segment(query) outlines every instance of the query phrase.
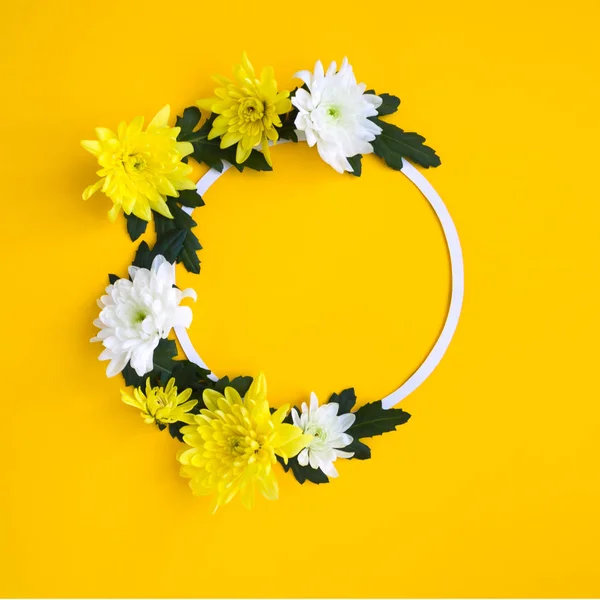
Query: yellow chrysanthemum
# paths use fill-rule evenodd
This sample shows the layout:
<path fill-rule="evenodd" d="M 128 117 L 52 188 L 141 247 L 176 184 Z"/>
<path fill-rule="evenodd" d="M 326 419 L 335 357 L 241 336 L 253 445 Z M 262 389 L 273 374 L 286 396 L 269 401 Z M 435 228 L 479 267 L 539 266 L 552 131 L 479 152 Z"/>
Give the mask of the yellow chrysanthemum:
<path fill-rule="evenodd" d="M 192 172 L 192 167 L 182 162 L 182 158 L 194 152 L 190 142 L 177 142 L 177 137 L 180 131 L 180 127 L 169 127 L 170 106 L 166 105 L 152 120 L 145 131 L 143 131 L 144 117 L 138 116 L 128 126 L 126 122 L 119 123 L 117 134 L 106 128 L 96 128 L 97 140 L 86 140 L 81 142 L 83 147 L 98 158 L 101 169 L 96 173 L 102 178 L 94 184 L 87 187 L 83 193 L 83 199 L 86 200 L 100 189 L 111 199 L 115 206 L 109 211 L 109 219 L 114 222 L 122 208 L 127 215 L 132 213 L 141 219 L 148 221 L 152 220 L 152 209 L 169 218 L 173 218 L 165 200 L 166 195 L 179 197 L 178 190 L 195 190 L 195 185 L 187 176 Z"/>
<path fill-rule="evenodd" d="M 268 142 L 277 140 L 279 136 L 276 127 L 282 127 L 282 122 L 278 115 L 289 112 L 292 108 L 288 90 L 278 92 L 272 66 L 262 69 L 260 80 L 256 78 L 255 72 L 245 53 L 242 56 L 242 64 L 234 67 L 235 82 L 219 75 L 212 78 L 221 86 L 215 89 L 215 97 L 197 102 L 199 107 L 219 115 L 215 120 L 208 137 L 209 140 L 221 136 L 220 148 L 227 148 L 237 143 L 236 160 L 239 165 L 246 160 L 255 146 L 262 143 L 262 150 L 267 161 L 271 165 Z"/>
<path fill-rule="evenodd" d="M 151 387 L 150 378 L 147 378 L 145 395 L 142 391 L 142 387 L 134 388 L 133 396 L 122 390 L 121 396 L 124 403 L 141 410 L 141 415 L 146 423 L 156 423 L 164 425 L 180 421 L 188 424 L 195 423 L 194 415 L 187 413 L 197 405 L 197 400 L 188 400 L 193 390 L 188 388 L 178 395 L 174 377 L 170 379 L 166 387 Z"/>
<path fill-rule="evenodd" d="M 273 468 L 278 454 L 286 461 L 297 454 L 312 440 L 312 436 L 304 434 L 301 429 L 293 425 L 282 423 L 289 411 L 289 405 L 280 408 L 272 415 L 267 400 L 267 387 L 264 375 L 260 374 L 254 381 L 243 399 L 234 388 L 226 387 L 224 395 L 210 389 L 204 390 L 203 399 L 206 406 L 196 418 L 196 425 L 182 428 L 184 442 L 191 447 L 181 452 L 178 457 L 182 465 L 181 474 L 191 479 L 190 486 L 195 494 L 204 495 L 215 493 L 214 510 L 227 503 L 239 492 L 243 503 L 248 509 L 254 504 L 255 488 L 271 501 L 278 498 L 278 484 Z"/>

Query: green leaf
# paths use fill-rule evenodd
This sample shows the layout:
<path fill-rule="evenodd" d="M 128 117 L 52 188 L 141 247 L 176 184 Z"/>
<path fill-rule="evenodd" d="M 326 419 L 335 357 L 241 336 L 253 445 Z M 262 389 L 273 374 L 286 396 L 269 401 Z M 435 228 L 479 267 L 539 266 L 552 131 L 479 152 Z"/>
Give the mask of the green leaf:
<path fill-rule="evenodd" d="M 354 406 L 356 402 L 356 396 L 354 388 L 348 388 L 337 394 L 336 393 L 332 394 L 328 401 L 330 403 L 334 402 L 339 404 L 338 415 L 339 415 L 351 412 L 351 410 Z"/>
<path fill-rule="evenodd" d="M 200 261 L 197 255 L 197 251 L 201 249 L 202 247 L 198 241 L 194 233 L 188 230 L 184 243 L 183 249 L 180 255 L 180 259 L 188 272 L 199 274 L 200 272 Z"/>
<path fill-rule="evenodd" d="M 164 256 L 167 261 L 171 263 L 175 263 L 181 252 L 186 237 L 187 231 L 182 229 L 174 229 L 169 231 L 159 238 L 152 251 L 153 258 L 158 255 Z"/>
<path fill-rule="evenodd" d="M 283 467 L 285 472 L 287 472 L 291 469 L 294 476 L 299 483 L 304 484 L 306 480 L 316 484 L 329 483 L 329 478 L 319 469 L 313 469 L 310 465 L 302 466 L 298 463 L 297 458 L 295 457 L 289 459 L 287 465 L 284 462 L 282 457 L 277 456 L 277 459 Z"/>
<path fill-rule="evenodd" d="M 239 393 L 241 397 L 244 397 L 251 385 L 253 381 L 253 377 L 249 376 L 239 376 L 230 381 L 228 385 L 233 388 Z"/>
<path fill-rule="evenodd" d="M 383 94 L 378 94 L 383 102 L 377 110 L 379 117 L 395 113 L 397 111 L 400 104 L 400 99 L 396 96 L 385 93 Z"/>
<path fill-rule="evenodd" d="M 232 380 L 227 376 L 225 376 L 213 384 L 213 389 L 222 394 L 224 393 L 226 387 L 232 387 L 243 397 L 247 392 L 253 380 L 253 378 L 249 376 L 238 376 Z"/>
<path fill-rule="evenodd" d="M 175 198 L 168 198 L 167 204 L 173 216 L 173 219 L 169 219 L 155 212 L 155 227 L 158 241 L 163 240 L 170 232 L 177 231 L 185 231 L 185 236 L 179 253 L 176 258 L 177 262 L 182 262 L 188 271 L 198 274 L 200 271 L 200 262 L 197 253 L 202 247 L 192 229 L 196 224 L 192 217 L 177 204 Z"/>
<path fill-rule="evenodd" d="M 180 392 L 186 389 L 192 389 L 192 393 L 191 397 L 196 399 L 201 400 L 204 389 L 211 387 L 213 382 L 208 378 L 210 371 L 202 368 L 188 360 L 177 360 L 172 375 L 175 379 L 178 390 Z M 197 405 L 197 409 L 204 407 Z"/>
<path fill-rule="evenodd" d="M 350 435 L 355 439 L 359 439 L 367 437 L 371 437 L 395 430 L 397 426 L 404 424 L 410 419 L 411 415 L 401 409 L 392 408 L 384 411 L 381 400 L 364 405 L 355 412 L 356 418 L 354 423 L 347 432 Z"/>
<path fill-rule="evenodd" d="M 146 379 L 149 377 L 152 385 L 162 385 L 166 384 L 173 373 L 178 361 L 172 360 L 177 353 L 177 347 L 175 341 L 167 339 L 161 339 L 153 354 L 153 367 L 152 371 L 142 376 L 138 375 L 128 362 L 122 373 L 127 386 L 141 387 L 145 386 Z"/>
<path fill-rule="evenodd" d="M 153 259 L 153 255 L 149 248 L 148 244 L 143 240 L 138 247 L 132 265 L 137 267 L 142 268 L 150 269 Z"/>
<path fill-rule="evenodd" d="M 176 421 L 178 422 L 168 424 L 169 435 L 170 434 L 172 438 L 179 440 L 181 442 L 183 442 L 183 435 L 181 432 L 181 428 L 187 425 L 187 424 L 180 421 Z"/>
<path fill-rule="evenodd" d="M 402 160 L 404 156 L 425 168 L 440 166 L 441 161 L 434 150 L 424 144 L 425 138 L 416 133 L 406 132 L 394 125 L 374 117 L 370 119 L 381 127 L 382 131 L 372 143 L 375 154 L 383 159 L 393 169 L 400 170 L 403 164 Z"/>
<path fill-rule="evenodd" d="M 180 204 L 187 207 L 194 208 L 204 206 L 204 201 L 200 195 L 194 190 L 179 190 L 179 197 L 176 198 L 176 200 Z"/>
<path fill-rule="evenodd" d="M 175 340 L 164 339 L 159 342 L 159 346 L 155 349 L 153 359 L 154 367 L 152 373 L 157 376 L 162 385 L 165 385 L 172 376 L 178 361 L 175 361 L 174 358 L 177 354 L 177 348 Z"/>
<path fill-rule="evenodd" d="M 298 137 L 296 131 L 295 125 L 293 124 L 288 124 L 283 126 L 282 128 L 278 128 L 279 139 L 286 139 L 298 144 Z"/>
<path fill-rule="evenodd" d="M 351 174 L 357 177 L 360 177 L 362 172 L 362 155 L 359 154 L 352 157 L 348 157 L 347 159 L 351 166 L 353 170 Z"/>
<path fill-rule="evenodd" d="M 230 384 L 230 380 L 228 376 L 224 376 L 214 383 L 213 389 L 218 392 L 222 394 L 224 394 L 225 387 L 229 386 Z"/>
<path fill-rule="evenodd" d="M 286 139 L 297 143 L 298 139 L 295 126 L 295 120 L 298 114 L 298 109 L 294 107 L 292 110 L 281 117 L 282 127 L 277 128 L 278 134 L 280 139 Z M 290 98 L 293 98 L 297 89 L 291 93 Z"/>
<path fill-rule="evenodd" d="M 127 230 L 131 241 L 136 241 L 146 230 L 148 222 L 144 220 L 139 218 L 132 213 L 128 215 L 126 213 L 127 226 Z"/>
<path fill-rule="evenodd" d="M 192 135 L 194 129 L 199 123 L 201 116 L 200 109 L 196 106 L 192 106 L 184 109 L 183 116 L 178 116 L 176 122 L 176 127 L 180 127 L 181 130 L 178 136 L 178 141 L 188 141 L 188 137 Z"/>
<path fill-rule="evenodd" d="M 113 284 L 120 279 L 117 275 L 113 274 L 108 274 L 109 284 Z"/>
<path fill-rule="evenodd" d="M 343 451 L 350 452 L 354 452 L 352 459 L 365 460 L 371 458 L 371 449 L 365 444 L 357 439 L 354 439 L 352 443 L 344 448 L 343 447 Z"/>
<path fill-rule="evenodd" d="M 252 150 L 250 155 L 244 163 L 240 164 L 236 162 L 236 145 L 221 150 L 223 158 L 235 167 L 239 172 L 243 172 L 245 167 L 258 171 L 273 171 L 272 166 L 270 166 L 261 151 L 256 150 Z"/>

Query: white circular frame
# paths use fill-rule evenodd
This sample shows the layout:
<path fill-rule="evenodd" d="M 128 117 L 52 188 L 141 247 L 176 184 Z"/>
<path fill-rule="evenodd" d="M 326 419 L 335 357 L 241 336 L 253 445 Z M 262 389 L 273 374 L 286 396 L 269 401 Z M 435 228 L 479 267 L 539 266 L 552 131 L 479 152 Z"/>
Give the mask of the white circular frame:
<path fill-rule="evenodd" d="M 464 293 L 464 266 L 461 246 L 456 228 L 447 208 L 439 195 L 423 175 L 404 158 L 401 172 L 415 185 L 431 205 L 442 227 L 449 253 L 451 272 L 451 296 L 447 317 L 441 333 L 429 354 L 413 374 L 399 388 L 382 399 L 383 408 L 388 409 L 396 405 L 420 386 L 434 370 L 443 357 L 455 333 L 461 312 Z M 176 327 L 175 332 L 183 350 L 189 360 L 201 367 L 210 370 L 193 346 L 186 328 Z M 212 168 L 197 183 L 197 193 L 203 195 L 232 165 L 225 162 L 222 173 Z M 214 380 L 219 379 L 211 372 L 210 377 Z M 184 208 L 191 215 L 193 208 Z M 277 143 L 286 143 L 288 140 L 281 140 Z"/>

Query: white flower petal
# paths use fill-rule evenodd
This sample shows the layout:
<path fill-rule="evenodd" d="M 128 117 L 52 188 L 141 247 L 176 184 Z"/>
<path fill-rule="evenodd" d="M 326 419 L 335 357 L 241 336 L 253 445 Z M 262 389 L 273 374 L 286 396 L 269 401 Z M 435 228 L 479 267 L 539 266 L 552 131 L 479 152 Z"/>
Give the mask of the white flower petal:
<path fill-rule="evenodd" d="M 295 78 L 301 79 L 306 85 L 310 88 L 310 87 L 312 80 L 312 74 L 310 71 L 306 70 L 302 70 L 297 72 L 292 76 Z"/>
<path fill-rule="evenodd" d="M 308 456 L 308 452 L 309 454 L 308 448 L 304 448 L 298 455 L 297 457 L 298 463 L 302 466 L 307 466 L 308 464 L 309 457 Z"/>
<path fill-rule="evenodd" d="M 354 452 L 347 452 L 339 449 L 335 449 L 335 451 L 336 455 L 340 458 L 350 459 L 354 456 Z"/>
<path fill-rule="evenodd" d="M 128 360 L 127 354 L 123 354 L 119 355 L 116 355 L 110 362 L 107 367 L 106 372 L 107 377 L 112 377 L 116 375 L 122 371 L 126 365 Z"/>
<path fill-rule="evenodd" d="M 309 450 L 308 455 L 310 467 L 314 469 L 318 469 L 320 465 L 320 461 L 316 453 Z"/>
<path fill-rule="evenodd" d="M 325 464 L 321 464 L 321 470 L 329 477 L 333 478 L 337 478 L 338 477 L 338 473 L 333 463 L 334 462 L 329 462 Z"/>
<path fill-rule="evenodd" d="M 347 430 L 354 423 L 356 419 L 356 415 L 353 413 L 348 413 L 341 415 L 338 419 L 338 423 L 339 431 L 343 432 Z"/>
<path fill-rule="evenodd" d="M 159 255 L 154 259 L 151 269 L 137 268 L 130 269 L 132 280 L 120 279 L 106 288 L 107 294 L 100 299 L 99 304 L 102 310 L 94 323 L 100 330 L 92 340 L 101 342 L 105 349 L 100 356 L 101 360 L 110 360 L 107 370 L 107 376 L 114 376 L 129 362 L 139 376 L 143 376 L 153 369 L 153 354 L 161 338 L 166 338 L 174 326 L 188 327 L 191 323 L 192 313 L 189 307 L 179 306 L 183 297 L 197 297 L 193 290 L 187 289 L 182 292 L 174 287 L 174 266 Z"/>

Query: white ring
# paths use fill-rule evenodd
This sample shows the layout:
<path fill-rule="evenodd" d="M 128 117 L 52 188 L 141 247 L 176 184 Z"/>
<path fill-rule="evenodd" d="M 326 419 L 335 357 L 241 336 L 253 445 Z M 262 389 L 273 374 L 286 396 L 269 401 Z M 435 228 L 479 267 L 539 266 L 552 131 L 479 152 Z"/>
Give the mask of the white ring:
<path fill-rule="evenodd" d="M 464 292 L 464 267 L 461 247 L 457 231 L 448 210 L 439 195 L 423 175 L 404 158 L 402 172 L 420 191 L 430 203 L 442 227 L 449 252 L 451 271 L 451 298 L 446 320 L 440 335 L 431 351 L 424 361 L 405 383 L 382 400 L 383 408 L 388 409 L 396 405 L 421 385 L 434 370 L 441 360 L 450 344 L 458 323 L 462 307 Z M 209 369 L 194 347 L 185 328 L 176 326 L 175 332 L 184 352 L 189 360 L 203 368 Z M 219 177 L 225 173 L 232 165 L 225 162 L 222 173 L 212 168 L 197 183 L 197 193 L 203 195 Z M 191 215 L 193 208 L 183 208 Z M 214 380 L 218 379 L 212 372 L 209 377 Z M 277 143 L 287 143 L 286 139 Z"/>

